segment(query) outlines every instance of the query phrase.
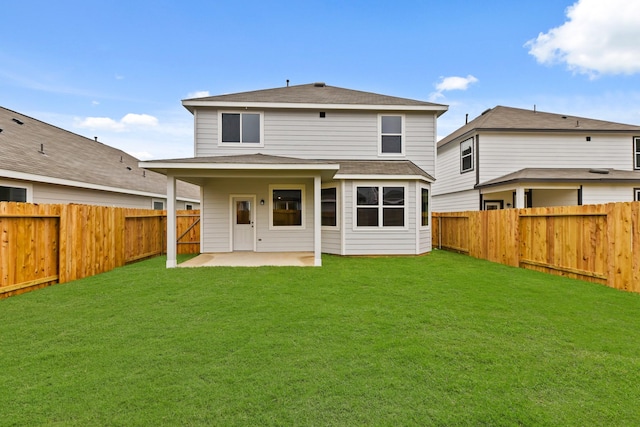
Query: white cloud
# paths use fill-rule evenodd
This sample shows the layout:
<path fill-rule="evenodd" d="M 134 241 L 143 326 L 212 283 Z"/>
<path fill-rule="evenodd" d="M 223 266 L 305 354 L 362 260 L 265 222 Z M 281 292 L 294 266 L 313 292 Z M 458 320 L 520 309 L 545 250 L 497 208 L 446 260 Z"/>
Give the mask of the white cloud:
<path fill-rule="evenodd" d="M 146 127 L 154 127 L 158 125 L 158 119 L 153 116 L 145 114 L 137 114 L 129 113 L 118 121 L 107 117 L 88 117 L 84 119 L 75 118 L 75 127 L 97 130 L 103 130 L 121 132 L 132 130 L 133 128 Z"/>
<path fill-rule="evenodd" d="M 188 93 L 187 96 L 188 99 L 195 98 L 206 97 L 210 96 L 210 92 L 208 91 L 196 91 L 194 92 Z"/>
<path fill-rule="evenodd" d="M 534 56 L 539 63 L 545 64 L 566 63 L 568 68 L 573 71 L 595 77 L 601 74 L 632 74 L 640 72 L 640 2 L 633 0 L 579 0 L 566 10 L 568 20 L 562 25 L 539 35 L 525 44 L 529 49 L 529 53 Z"/>
<path fill-rule="evenodd" d="M 433 101 L 444 97 L 443 92 L 448 91 L 457 90 L 461 90 L 463 91 L 468 89 L 469 85 L 478 82 L 478 79 L 472 75 L 469 75 L 465 77 L 454 76 L 446 77 L 442 77 L 440 82 L 435 85 L 437 91 L 430 94 L 430 100 Z"/>

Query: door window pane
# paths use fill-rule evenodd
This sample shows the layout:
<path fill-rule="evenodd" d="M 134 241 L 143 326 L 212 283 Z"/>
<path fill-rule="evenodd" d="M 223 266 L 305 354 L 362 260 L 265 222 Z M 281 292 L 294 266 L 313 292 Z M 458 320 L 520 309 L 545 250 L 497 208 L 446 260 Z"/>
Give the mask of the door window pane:
<path fill-rule="evenodd" d="M 236 201 L 236 224 L 251 224 L 251 201 Z"/>

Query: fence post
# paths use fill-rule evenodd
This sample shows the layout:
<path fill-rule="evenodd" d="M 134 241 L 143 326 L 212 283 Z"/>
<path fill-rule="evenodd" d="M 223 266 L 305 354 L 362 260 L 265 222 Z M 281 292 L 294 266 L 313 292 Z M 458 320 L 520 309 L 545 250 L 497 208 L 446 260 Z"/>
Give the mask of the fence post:
<path fill-rule="evenodd" d="M 608 278 L 607 282 L 608 286 L 618 289 L 629 291 L 634 287 L 632 281 L 632 242 L 631 203 L 610 203 L 606 205 L 607 221 L 608 259 Z"/>

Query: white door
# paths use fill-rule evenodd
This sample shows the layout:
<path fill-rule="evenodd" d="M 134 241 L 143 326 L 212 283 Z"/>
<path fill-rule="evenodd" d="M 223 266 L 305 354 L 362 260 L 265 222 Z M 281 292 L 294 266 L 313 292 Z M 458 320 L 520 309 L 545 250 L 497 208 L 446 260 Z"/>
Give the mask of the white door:
<path fill-rule="evenodd" d="M 253 251 L 255 239 L 254 216 L 254 211 L 255 197 L 236 197 L 232 198 L 233 208 L 233 251 Z"/>

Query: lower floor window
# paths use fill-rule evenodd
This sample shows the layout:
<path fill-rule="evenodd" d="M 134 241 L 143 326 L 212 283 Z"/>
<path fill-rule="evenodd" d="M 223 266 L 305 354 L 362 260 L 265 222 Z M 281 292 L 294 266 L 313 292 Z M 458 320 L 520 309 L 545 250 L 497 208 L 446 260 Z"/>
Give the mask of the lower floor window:
<path fill-rule="evenodd" d="M 337 188 L 333 187 L 331 188 L 323 188 L 321 191 L 321 226 L 337 226 Z"/>
<path fill-rule="evenodd" d="M 636 188 L 635 190 L 634 188 L 634 196 L 635 194 L 634 200 L 636 201 L 640 201 L 640 188 Z"/>
<path fill-rule="evenodd" d="M 302 219 L 303 193 L 302 189 L 294 188 L 284 188 L 280 189 L 272 189 L 272 224 L 274 227 L 287 226 L 302 226 Z"/>
<path fill-rule="evenodd" d="M 14 187 L 0 186 L 0 201 L 13 202 L 27 202 L 27 188 Z"/>
<path fill-rule="evenodd" d="M 358 227 L 404 227 L 405 223 L 405 188 L 394 186 L 359 186 L 356 190 L 357 193 L 356 198 L 356 223 Z"/>
<path fill-rule="evenodd" d="M 153 203 L 153 209 L 156 210 L 164 210 L 164 202 L 162 201 L 154 200 Z"/>
<path fill-rule="evenodd" d="M 421 188 L 421 226 L 429 226 L 429 190 L 426 188 Z"/>

